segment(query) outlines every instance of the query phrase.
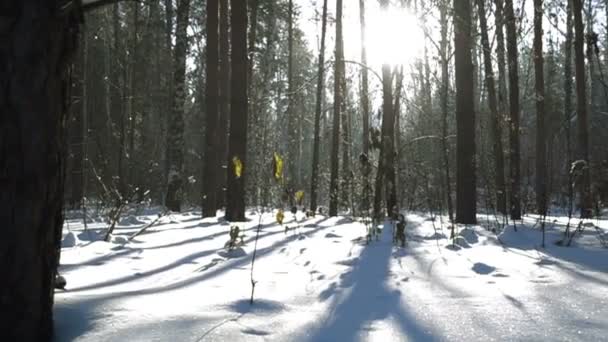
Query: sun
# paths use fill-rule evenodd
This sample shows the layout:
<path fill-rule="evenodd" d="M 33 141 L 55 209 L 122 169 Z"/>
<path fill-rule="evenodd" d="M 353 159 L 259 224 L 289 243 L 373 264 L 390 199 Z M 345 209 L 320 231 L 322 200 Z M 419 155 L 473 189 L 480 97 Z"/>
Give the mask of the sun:
<path fill-rule="evenodd" d="M 394 8 L 387 10 L 382 10 L 378 9 L 368 14 L 366 28 L 366 46 L 369 63 L 374 66 L 381 65 L 387 63 L 392 66 L 412 64 L 416 58 L 422 54 L 425 36 L 416 16 L 406 9 L 399 9 Z"/>

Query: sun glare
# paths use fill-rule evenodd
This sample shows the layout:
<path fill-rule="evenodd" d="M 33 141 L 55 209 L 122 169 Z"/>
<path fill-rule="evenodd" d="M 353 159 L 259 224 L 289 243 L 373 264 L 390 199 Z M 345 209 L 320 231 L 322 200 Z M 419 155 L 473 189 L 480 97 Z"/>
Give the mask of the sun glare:
<path fill-rule="evenodd" d="M 415 15 L 405 9 L 392 9 L 385 11 L 380 10 L 372 13 L 368 16 L 366 30 L 366 45 L 369 62 L 373 65 L 379 65 L 386 63 L 393 65 L 410 65 L 422 53 L 424 41 L 424 33 L 419 24 Z"/>

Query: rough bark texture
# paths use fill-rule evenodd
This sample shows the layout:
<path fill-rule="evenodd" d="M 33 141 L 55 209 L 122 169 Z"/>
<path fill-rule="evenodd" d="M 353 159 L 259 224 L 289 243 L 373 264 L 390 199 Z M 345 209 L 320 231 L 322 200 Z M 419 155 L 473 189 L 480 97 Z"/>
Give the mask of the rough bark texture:
<path fill-rule="evenodd" d="M 392 78 L 392 73 L 388 64 L 382 65 L 382 74 L 383 80 L 382 84 L 383 94 L 383 102 L 382 109 L 383 113 L 382 126 L 382 147 L 383 169 L 378 168 L 378 172 L 384 172 L 384 181 L 386 204 L 386 211 L 387 215 L 391 215 L 397 205 L 396 193 L 395 158 L 395 146 L 394 142 L 395 116 L 393 109 Z"/>
<path fill-rule="evenodd" d="M 577 102 L 577 126 L 578 148 L 577 159 L 585 162 L 580 177 L 577 181 L 580 200 L 581 218 L 588 218 L 592 216 L 592 202 L 590 185 L 589 162 L 589 146 L 587 104 L 585 75 L 584 46 L 585 35 L 582 17 L 583 5 L 583 0 L 573 0 L 574 27 L 575 31 L 574 47 L 575 53 L 575 75 Z"/>
<path fill-rule="evenodd" d="M 53 335 L 53 313 L 54 281 L 59 258 L 61 233 L 63 221 L 62 210 L 64 190 L 65 131 L 69 82 L 67 70 L 76 46 L 80 17 L 73 5 L 60 10 L 64 2 L 55 0 L 23 0 L 0 3 L 0 108 L 0 204 L 0 228 L 2 236 L 0 240 L 0 272 L 2 279 L 0 286 L 0 341 L 50 341 Z"/>
<path fill-rule="evenodd" d="M 572 160 L 571 133 L 572 100 L 572 47 L 573 37 L 572 12 L 572 0 L 568 0 L 567 9 L 567 16 L 566 23 L 567 25 L 566 40 L 564 44 L 564 97 L 564 121 L 566 132 L 566 142 L 567 164 L 565 168 L 568 175 L 566 176 L 569 202 L 568 205 L 569 206 L 568 211 L 570 217 L 572 215 L 573 205 L 572 201 L 573 195 L 573 191 L 572 176 L 570 172 Z"/>
<path fill-rule="evenodd" d="M 323 102 L 325 59 L 325 46 L 327 22 L 327 0 L 324 0 L 323 4 L 322 21 L 321 44 L 320 46 L 317 83 L 317 96 L 315 110 L 314 133 L 312 170 L 311 179 L 311 195 L 310 210 L 316 213 L 317 205 L 317 193 L 320 152 L 320 122 Z"/>
<path fill-rule="evenodd" d="M 219 4 L 218 0 L 208 0 L 206 4 L 207 19 L 206 23 L 207 35 L 207 40 L 206 51 L 207 55 L 206 66 L 206 110 L 205 145 L 203 176 L 203 217 L 213 217 L 216 215 L 217 203 L 217 177 L 219 161 L 218 154 L 218 121 L 218 71 L 219 65 L 218 61 L 219 37 Z"/>
<path fill-rule="evenodd" d="M 504 212 L 505 200 L 505 190 L 504 159 L 502 141 L 502 134 L 500 116 L 498 109 L 494 75 L 492 65 L 492 55 L 488 37 L 487 20 L 485 16 L 485 11 L 484 0 L 477 0 L 478 14 L 480 24 L 482 48 L 483 48 L 484 69 L 486 86 L 491 117 L 490 119 L 492 138 L 492 142 L 495 173 L 495 183 L 497 198 L 497 207 L 500 212 Z"/>
<path fill-rule="evenodd" d="M 343 73 L 340 62 L 342 54 L 341 48 L 342 34 L 342 0 L 336 0 L 336 29 L 334 75 L 334 104 L 332 142 L 330 176 L 330 195 L 329 216 L 336 216 L 338 212 L 339 192 L 339 183 L 338 179 L 339 173 L 339 156 L 340 134 L 340 119 L 342 107 L 342 97 L 341 88 Z"/>
<path fill-rule="evenodd" d="M 226 220 L 231 221 L 245 221 L 245 180 L 248 166 L 246 162 L 247 140 L 248 110 L 247 87 L 248 82 L 247 77 L 247 5 L 243 0 L 231 0 L 231 44 L 232 48 L 231 61 L 231 106 L 229 148 L 229 155 L 230 163 L 227 169 L 227 183 L 228 187 L 227 197 Z M 239 176 L 235 171 L 235 160 L 240 160 L 242 168 Z"/>
<path fill-rule="evenodd" d="M 520 177 L 520 157 L 519 116 L 519 80 L 516 19 L 514 14 L 513 5 L 513 0 L 506 0 L 504 9 L 507 35 L 507 47 L 509 78 L 509 94 L 510 114 L 509 121 L 510 169 L 509 177 L 510 187 L 510 218 L 516 220 L 521 219 Z"/>
<path fill-rule="evenodd" d="M 471 9 L 469 0 L 454 0 L 455 54 L 456 102 L 457 144 L 456 222 L 467 224 L 476 223 L 476 192 L 475 131 L 474 95 L 473 66 L 471 56 Z"/>
<path fill-rule="evenodd" d="M 186 62 L 186 57 L 188 48 L 187 41 L 187 28 L 188 24 L 190 0 L 179 0 L 177 8 L 176 31 L 176 40 L 173 63 L 174 75 L 174 87 L 173 108 L 172 115 L 168 117 L 167 151 L 168 173 L 168 186 L 165 200 L 165 204 L 169 210 L 179 212 L 181 208 L 183 180 L 183 159 L 184 139 L 183 141 L 184 126 L 185 84 Z"/>
<path fill-rule="evenodd" d="M 536 107 L 536 201 L 536 207 L 538 215 L 546 215 L 547 207 L 547 187 L 546 183 L 547 177 L 546 152 L 545 121 L 545 106 L 544 77 L 543 38 L 543 30 L 542 26 L 543 16 L 543 0 L 534 0 L 534 55 L 535 77 Z"/>

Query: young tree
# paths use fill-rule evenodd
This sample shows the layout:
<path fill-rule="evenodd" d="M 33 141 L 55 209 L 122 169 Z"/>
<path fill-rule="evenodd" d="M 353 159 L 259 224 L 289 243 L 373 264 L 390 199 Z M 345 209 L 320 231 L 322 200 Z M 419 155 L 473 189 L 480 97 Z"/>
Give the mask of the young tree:
<path fill-rule="evenodd" d="M 185 87 L 186 57 L 188 49 L 187 38 L 187 29 L 189 18 L 190 0 L 179 0 L 177 8 L 176 31 L 176 40 L 173 65 L 174 73 L 174 89 L 173 108 L 172 115 L 168 117 L 167 153 L 168 171 L 168 182 L 165 203 L 166 207 L 172 211 L 180 211 L 181 207 L 183 182 L 183 155 L 184 141 L 183 137 L 184 131 L 184 109 L 186 92 Z"/>
<path fill-rule="evenodd" d="M 247 166 L 246 162 L 247 142 L 248 109 L 247 86 L 248 82 L 247 77 L 248 66 L 247 59 L 247 3 L 241 0 L 231 0 L 231 71 L 230 131 L 229 142 L 229 155 L 230 163 L 227 169 L 227 197 L 226 220 L 231 221 L 245 221 L 245 181 Z"/>
<path fill-rule="evenodd" d="M 75 52 L 81 18 L 75 4 L 56 0 L 24 0 L 3 3 L 0 30 L 3 41 L 0 51 L 0 178 L 0 228 L 2 235 L 0 242 L 0 272 L 2 279 L 0 286 L 0 341 L 50 341 L 53 337 L 53 315 L 54 283 L 59 257 L 63 219 L 65 124 L 69 101 L 68 94 L 70 83 L 67 71 Z"/>
<path fill-rule="evenodd" d="M 495 183 L 497 195 L 497 208 L 504 208 L 504 203 L 505 182 L 504 175 L 504 161 L 502 141 L 502 134 L 500 118 L 497 101 L 494 74 L 492 64 L 492 58 L 488 35 L 487 23 L 484 0 L 477 0 L 478 14 L 480 25 L 484 64 L 486 86 L 491 116 L 490 120 L 491 124 L 493 153 L 495 172 Z"/>
<path fill-rule="evenodd" d="M 317 192 L 319 168 L 320 130 L 320 122 L 323 102 L 325 59 L 325 45 L 327 21 L 327 0 L 323 0 L 321 40 L 318 60 L 317 89 L 315 111 L 314 132 L 312 168 L 311 181 L 311 195 L 310 210 L 316 213 L 317 205 Z"/>
<path fill-rule="evenodd" d="M 509 103 L 510 107 L 509 136 L 510 152 L 509 150 L 510 162 L 510 171 L 509 175 L 510 189 L 510 215 L 512 220 L 521 220 L 520 178 L 520 156 L 519 127 L 519 73 L 516 20 L 513 7 L 513 0 L 505 0 L 505 5 L 504 9 L 507 35 L 507 45 L 509 84 Z"/>
<path fill-rule="evenodd" d="M 334 68 L 334 104 L 332 141 L 330 177 L 330 195 L 329 216 L 336 216 L 338 212 L 339 192 L 339 184 L 338 180 L 339 174 L 339 156 L 340 134 L 340 119 L 342 107 L 342 84 L 343 72 L 341 69 L 343 56 L 342 47 L 342 0 L 336 0 L 336 30 Z"/>
<path fill-rule="evenodd" d="M 543 0 L 534 0 L 534 55 L 535 77 L 536 107 L 536 205 L 538 215 L 546 215 L 547 211 L 547 188 L 546 184 L 547 178 L 546 152 L 545 121 L 545 94 L 543 44 L 543 30 L 542 26 L 543 16 Z"/>
<path fill-rule="evenodd" d="M 590 184 L 589 146 L 588 125 L 586 87 L 585 77 L 584 44 L 585 35 L 582 17 L 583 5 L 583 0 L 572 0 L 574 20 L 575 37 L 574 41 L 575 59 L 575 75 L 577 102 L 577 125 L 578 147 L 578 159 L 584 162 L 582 166 L 582 174 L 578 182 L 578 189 L 580 198 L 581 218 L 590 218 L 592 215 L 592 202 Z"/>
<path fill-rule="evenodd" d="M 476 187 L 475 136 L 475 119 L 473 99 L 473 91 L 474 87 L 473 80 L 473 68 L 471 56 L 471 47 L 472 43 L 471 32 L 471 9 L 469 0 L 454 0 L 455 61 L 456 97 L 457 146 L 456 222 L 467 224 L 476 223 Z"/>
<path fill-rule="evenodd" d="M 219 59 L 218 55 L 219 43 L 219 0 L 208 0 L 206 4 L 207 19 L 206 24 L 207 38 L 206 51 L 207 55 L 206 66 L 206 91 L 205 91 L 206 115 L 204 168 L 202 181 L 203 191 L 203 206 L 202 211 L 203 217 L 215 217 L 217 208 L 217 204 L 218 164 L 222 154 L 217 152 L 221 147 L 218 143 L 218 92 L 219 86 L 218 77 Z M 222 4 L 227 3 L 224 0 Z"/>

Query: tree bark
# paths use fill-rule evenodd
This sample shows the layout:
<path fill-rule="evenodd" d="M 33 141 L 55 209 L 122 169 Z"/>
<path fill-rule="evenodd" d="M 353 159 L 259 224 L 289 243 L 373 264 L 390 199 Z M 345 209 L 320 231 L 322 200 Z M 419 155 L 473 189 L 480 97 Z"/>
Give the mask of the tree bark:
<path fill-rule="evenodd" d="M 580 198 L 581 218 L 590 218 L 592 215 L 592 203 L 590 182 L 589 146 L 587 104 L 585 74 L 584 46 L 585 32 L 582 18 L 583 4 L 583 0 L 573 0 L 573 6 L 575 37 L 574 43 L 575 57 L 575 76 L 577 100 L 577 115 L 578 159 L 584 162 L 581 172 L 582 173 L 578 182 L 578 189 Z"/>
<path fill-rule="evenodd" d="M 231 0 L 231 44 L 232 48 L 231 61 L 231 89 L 229 155 L 231 162 L 227 170 L 227 182 L 228 188 L 227 197 L 226 220 L 231 221 L 245 221 L 245 178 L 247 174 L 247 165 L 246 160 L 247 142 L 248 109 L 247 86 L 248 82 L 247 77 L 247 5 L 243 0 Z M 236 172 L 236 161 L 240 161 L 242 167 L 240 175 Z"/>
<path fill-rule="evenodd" d="M 311 181 L 311 195 L 310 210 L 316 213 L 317 207 L 317 194 L 320 152 L 320 122 L 323 102 L 325 59 L 325 46 L 327 22 L 327 0 L 323 0 L 322 21 L 321 41 L 318 60 L 317 86 L 314 127 L 313 155 Z"/>
<path fill-rule="evenodd" d="M 226 172 L 224 172 L 228 164 L 227 134 L 228 128 L 228 120 L 230 113 L 229 109 L 230 95 L 230 79 L 229 40 L 229 11 L 228 0 L 220 0 L 219 45 L 220 56 L 219 73 L 219 94 L 219 114 L 218 123 L 219 127 L 217 131 L 218 138 L 217 177 L 219 178 L 216 203 L 217 208 L 225 206 Z"/>
<path fill-rule="evenodd" d="M 218 53 L 219 43 L 219 4 L 218 0 L 208 0 L 206 4 L 207 19 L 206 23 L 207 39 L 206 51 L 207 55 L 206 66 L 206 115 L 204 167 L 203 170 L 203 217 L 215 217 L 217 208 L 217 190 L 218 179 L 217 174 L 222 154 L 217 152 L 221 148 L 218 144 L 219 135 L 218 128 L 218 90 L 220 85 L 218 81 L 219 61 Z M 225 0 L 221 4 L 228 3 Z"/>
<path fill-rule="evenodd" d="M 448 33 L 448 20 L 447 16 L 449 0 L 444 0 L 440 9 L 441 35 L 441 52 L 441 95 L 440 104 L 442 115 L 442 144 L 443 162 L 446 191 L 446 199 L 450 223 L 454 222 L 451 181 L 449 157 L 448 136 L 448 104 L 449 80 Z"/>
<path fill-rule="evenodd" d="M 0 46 L 0 170 L 0 228 L 2 235 L 0 242 L 0 273 L 2 277 L 0 290 L 0 341 L 50 341 L 53 336 L 53 317 L 54 283 L 59 259 L 63 213 L 65 142 L 65 130 L 68 108 L 70 82 L 67 71 L 77 44 L 80 18 L 74 6 L 61 9 L 62 1 L 23 0 L 3 3 L 0 19 L 0 34 L 4 42 Z"/>
<path fill-rule="evenodd" d="M 471 34 L 471 10 L 469 0 L 454 0 L 455 59 L 456 99 L 457 144 L 456 222 L 466 224 L 476 224 L 476 194 L 475 129 L 474 96 L 473 92 L 474 86 L 471 52 L 472 41 Z"/>
<path fill-rule="evenodd" d="M 536 208 L 539 215 L 546 215 L 547 211 L 547 188 L 546 184 L 547 178 L 546 152 L 545 121 L 544 59 L 543 54 L 543 30 L 542 26 L 543 16 L 543 0 L 534 0 L 534 40 L 533 44 L 534 48 L 535 82 L 536 102 L 536 180 L 535 184 L 536 190 Z"/>
<path fill-rule="evenodd" d="M 339 194 L 339 156 L 340 134 L 340 125 L 342 105 L 342 94 L 341 89 L 343 73 L 341 69 L 341 61 L 343 54 L 341 50 L 342 34 L 342 0 L 336 0 L 336 30 L 335 47 L 334 70 L 334 103 L 332 142 L 331 158 L 330 177 L 330 195 L 329 216 L 337 216 L 338 212 Z"/>
<path fill-rule="evenodd" d="M 176 40 L 173 65 L 174 73 L 174 80 L 173 89 L 174 91 L 172 115 L 168 117 L 167 151 L 168 173 L 168 183 L 165 204 L 169 210 L 179 212 L 181 208 L 183 181 L 183 175 L 184 123 L 185 87 L 186 57 L 188 48 L 187 41 L 187 29 L 189 18 L 189 12 L 190 0 L 179 0 L 177 8 L 176 31 Z"/>
<path fill-rule="evenodd" d="M 369 142 L 370 138 L 369 133 L 370 118 L 369 109 L 369 92 L 368 88 L 369 84 L 368 75 L 368 71 L 366 67 L 362 67 L 361 70 L 361 104 L 363 127 L 363 134 L 362 138 L 363 148 L 363 152 L 365 155 L 369 155 Z M 366 36 L 365 9 L 365 0 L 359 0 L 360 16 L 360 29 L 361 51 L 361 63 L 365 66 L 367 66 Z"/>
<path fill-rule="evenodd" d="M 506 82 L 505 52 L 504 39 L 504 29 L 503 0 L 496 0 L 495 25 L 497 46 L 496 51 L 498 70 L 498 94 L 497 98 L 499 127 L 501 132 L 499 137 L 501 146 L 503 145 L 502 127 L 506 117 L 507 110 L 506 97 L 508 96 Z M 502 173 L 503 183 L 502 189 L 497 189 L 497 208 L 499 212 L 505 215 L 507 214 L 507 190 L 505 178 L 504 155 L 504 147 L 501 147 L 501 154 L 503 157 L 503 166 L 499 170 L 497 165 L 497 173 Z"/>
<path fill-rule="evenodd" d="M 480 24 L 482 48 L 483 49 L 484 67 L 485 78 L 491 116 L 490 120 L 491 126 L 492 142 L 495 173 L 495 183 L 497 198 L 497 207 L 499 211 L 504 213 L 504 198 L 505 190 L 504 161 L 502 141 L 502 134 L 500 116 L 498 109 L 494 75 L 493 71 L 491 50 L 488 37 L 487 20 L 485 14 L 485 9 L 484 0 L 477 0 L 478 14 Z"/>
<path fill-rule="evenodd" d="M 572 8 L 572 0 L 568 0 L 566 14 L 567 15 L 566 24 L 567 29 L 566 36 L 566 40 L 564 44 L 564 112 L 564 121 L 566 132 L 566 162 L 565 169 L 567 173 L 568 205 L 569 218 L 572 216 L 573 206 L 573 194 L 572 173 L 570 172 L 572 161 L 571 130 L 572 102 L 572 46 L 573 41 Z"/>
<path fill-rule="evenodd" d="M 519 112 L 520 108 L 519 99 L 519 80 L 516 19 L 514 14 L 513 5 L 513 0 L 505 0 L 505 6 L 504 10 L 507 33 L 507 47 L 509 78 L 509 94 L 510 120 L 509 124 L 510 166 L 509 180 L 510 184 L 510 215 L 512 220 L 517 220 L 521 219 L 520 177 L 520 152 L 519 129 Z"/>

